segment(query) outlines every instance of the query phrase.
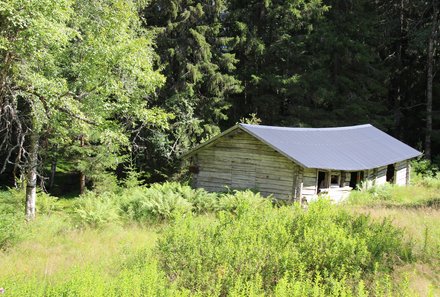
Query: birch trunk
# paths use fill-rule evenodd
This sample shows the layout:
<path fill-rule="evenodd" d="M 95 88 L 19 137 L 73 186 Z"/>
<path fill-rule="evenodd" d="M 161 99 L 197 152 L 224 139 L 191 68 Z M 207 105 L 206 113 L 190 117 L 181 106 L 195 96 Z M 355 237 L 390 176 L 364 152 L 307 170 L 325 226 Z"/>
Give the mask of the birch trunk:
<path fill-rule="evenodd" d="M 37 176 L 38 154 L 38 134 L 34 132 L 30 135 L 29 152 L 29 167 L 26 176 L 27 176 L 26 195 L 26 202 L 25 211 L 26 219 L 29 221 L 35 219 L 36 209 L 36 194 Z"/>

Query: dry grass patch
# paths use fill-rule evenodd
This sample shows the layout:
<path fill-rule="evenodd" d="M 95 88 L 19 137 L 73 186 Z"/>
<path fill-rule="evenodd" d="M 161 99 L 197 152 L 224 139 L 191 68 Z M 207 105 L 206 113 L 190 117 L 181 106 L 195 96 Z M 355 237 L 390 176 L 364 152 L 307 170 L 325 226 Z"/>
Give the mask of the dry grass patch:
<path fill-rule="evenodd" d="M 436 209 L 427 207 L 414 208 L 406 207 L 390 207 L 366 206 L 354 206 L 350 209 L 355 212 L 369 214 L 373 219 L 380 220 L 387 218 L 391 219 L 394 225 L 404 229 L 405 236 L 413 242 L 413 250 L 416 258 L 416 262 L 412 264 L 407 264 L 397 268 L 393 276 L 397 279 L 402 279 L 407 276 L 411 288 L 421 296 L 440 296 L 440 209 Z"/>
<path fill-rule="evenodd" d="M 6 251 L 0 251 L 0 267 L 9 267 L 0 271 L 0 280 L 13 275 L 33 275 L 44 278 L 72 269 L 92 265 L 97 266 L 104 271 L 111 273 L 114 269 L 116 263 L 120 263 L 130 254 L 140 249 L 148 249 L 154 246 L 158 235 L 155 229 L 149 229 L 136 225 L 124 226 L 108 226 L 103 229 L 72 229 L 62 216 L 53 216 L 51 217 L 41 217 L 31 225 L 28 226 L 30 232 L 24 240 L 12 248 Z"/>

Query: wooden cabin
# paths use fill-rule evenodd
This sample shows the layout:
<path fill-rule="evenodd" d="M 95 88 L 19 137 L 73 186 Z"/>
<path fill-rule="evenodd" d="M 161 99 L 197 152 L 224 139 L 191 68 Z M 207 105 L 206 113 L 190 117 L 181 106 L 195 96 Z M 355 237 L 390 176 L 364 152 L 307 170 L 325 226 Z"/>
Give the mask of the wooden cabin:
<path fill-rule="evenodd" d="M 260 192 L 264 195 L 272 195 L 279 199 L 300 201 L 316 199 L 320 193 L 328 195 L 334 200 L 338 201 L 348 196 L 349 192 L 361 183 L 367 187 L 384 184 L 387 182 L 399 185 L 408 185 L 410 177 L 410 160 L 422 154 L 421 153 L 369 124 L 356 126 L 332 128 L 291 128 L 257 125 L 239 124 L 203 143 L 183 156 L 189 163 L 189 169 L 192 174 L 193 186 L 211 191 L 225 191 L 227 187 L 231 189 L 252 189 Z"/>

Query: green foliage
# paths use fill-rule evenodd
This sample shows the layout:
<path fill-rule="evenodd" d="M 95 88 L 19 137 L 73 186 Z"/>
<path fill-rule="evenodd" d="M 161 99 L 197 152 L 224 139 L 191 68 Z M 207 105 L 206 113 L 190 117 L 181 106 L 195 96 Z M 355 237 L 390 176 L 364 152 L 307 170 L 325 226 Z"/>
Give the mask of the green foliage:
<path fill-rule="evenodd" d="M 257 125 L 261 124 L 262 120 L 258 117 L 256 113 L 252 113 L 246 118 L 242 118 L 240 119 L 240 123 L 248 124 Z"/>
<path fill-rule="evenodd" d="M 216 1 L 152 0 L 143 12 L 148 28 L 157 31 L 157 49 L 163 68 L 162 72 L 167 78 L 165 85 L 160 90 L 155 98 L 155 104 L 175 115 L 168 134 L 142 131 L 150 151 L 140 151 L 139 158 L 146 156 L 149 160 L 146 164 L 157 164 L 153 168 L 169 174 L 169 167 L 177 167 L 174 162 L 176 157 L 200 141 L 208 138 L 220 132 L 219 127 L 220 122 L 227 119 L 227 112 L 230 106 L 228 99 L 231 95 L 240 92 L 242 88 L 240 81 L 234 76 L 235 65 L 238 61 L 234 52 L 234 39 L 226 29 L 223 19 L 228 10 L 228 3 L 224 0 Z"/>
<path fill-rule="evenodd" d="M 405 223 L 421 230 L 416 248 L 407 242 L 401 229 L 397 229 L 389 219 L 371 219 L 368 215 L 351 213 L 325 200 L 310 204 L 307 210 L 294 205 L 279 205 L 250 191 L 239 191 L 214 195 L 175 182 L 150 186 L 120 189 L 114 193 L 87 193 L 75 201 L 67 200 L 55 201 L 55 209 L 39 216 L 27 229 L 18 229 L 2 248 L 8 247 L 23 239 L 23 245 L 18 245 L 13 255 L 1 254 L 0 265 L 11 266 L 22 255 L 28 255 L 30 264 L 20 263 L 12 268 L 14 272 L 2 271 L 0 278 L 8 294 L 16 296 L 124 296 L 128 294 L 138 296 L 310 296 L 412 296 L 408 281 L 397 279 L 394 271 L 391 278 L 389 273 L 402 264 L 404 268 L 415 259 L 419 261 L 437 261 L 439 249 L 435 215 L 426 221 L 426 211 L 421 211 L 419 220 Z M 18 191 L 12 190 L 8 192 L 0 192 L 0 217 L 2 208 L 20 210 L 23 195 Z M 139 215 L 142 222 L 161 222 L 159 234 L 154 233 L 154 225 L 133 224 L 134 215 Z M 46 275 L 31 274 L 33 264 L 48 270 Z M 176 196 L 188 207 L 169 209 Z M 147 206 L 138 213 L 132 201 L 142 204 L 157 202 L 156 206 Z M 132 205 L 131 211 L 123 210 L 121 205 Z M 137 233 L 125 236 L 132 228 L 138 229 Z M 208 205 L 200 204 L 204 197 L 208 198 Z M 170 201 L 156 202 L 155 196 Z M 118 226 L 114 224 L 125 220 L 126 224 Z M 74 265 L 71 258 L 77 259 L 79 265 Z M 110 250 L 105 252 L 99 251 L 104 246 Z M 69 220 L 69 209 L 75 221 Z M 24 224 L 23 215 L 19 214 L 20 222 Z M 396 189 L 390 188 L 394 198 Z M 65 212 L 57 211 L 62 205 Z M 46 253 L 50 260 L 43 260 Z M 212 211 L 216 215 L 204 215 Z M 103 258 L 95 264 L 95 258 Z M 134 239 L 137 247 L 132 249 Z M 142 237 L 145 232 L 151 235 Z M 2 262 L 5 257 L 10 261 Z"/>
<path fill-rule="evenodd" d="M 422 177 L 424 176 L 416 176 L 411 180 L 412 184 L 419 186 L 426 189 L 440 189 L 440 177 L 438 176 L 434 177 L 430 176 Z"/>
<path fill-rule="evenodd" d="M 261 194 L 249 190 L 241 191 L 234 190 L 232 193 L 228 193 L 222 194 L 219 198 L 218 203 L 217 210 L 221 211 L 225 211 L 233 213 L 239 213 L 262 203 L 266 204 L 267 202 Z"/>
<path fill-rule="evenodd" d="M 39 197 L 37 201 L 37 211 L 41 214 L 45 214 L 49 215 L 56 211 L 57 211 L 61 210 L 61 206 L 59 205 L 58 198 L 52 196 L 44 192 L 39 192 Z M 23 191 L 20 192 L 23 198 L 24 195 Z"/>
<path fill-rule="evenodd" d="M 411 162 L 411 166 L 415 174 L 420 175 L 423 177 L 435 177 L 437 174 L 439 170 L 438 166 L 436 164 L 432 164 L 429 160 L 420 158 Z"/>
<path fill-rule="evenodd" d="M 116 198 L 113 194 L 107 193 L 99 195 L 93 192 L 88 192 L 81 196 L 76 204 L 74 211 L 75 215 L 74 220 L 78 225 L 83 226 L 88 226 L 96 228 L 101 227 L 108 224 L 118 224 L 120 221 L 118 206 L 116 203 Z"/>
<path fill-rule="evenodd" d="M 30 136 L 36 143 L 41 142 L 39 154 L 46 160 L 54 160 L 68 164 L 71 169 L 85 173 L 90 179 L 100 182 L 107 169 L 114 169 L 129 158 L 132 147 L 136 142 L 130 135 L 141 126 L 147 129 L 164 131 L 172 115 L 157 107 L 151 107 L 147 99 L 165 80 L 155 66 L 156 56 L 153 49 L 154 45 L 152 33 L 144 29 L 138 14 L 138 1 L 105 0 L 99 1 L 78 0 L 52 1 L 13 1 L 0 1 L 0 76 L 2 88 L 0 92 L 0 106 L 1 118 L 0 127 L 9 140 L 2 143 L 0 154 L 24 162 L 24 168 L 29 167 L 27 156 L 15 156 L 27 151 L 19 147 L 28 145 Z M 12 155 L 8 154 L 8 148 L 15 148 Z M 20 140 L 24 136 L 24 145 Z M 3 115 L 3 110 L 10 111 Z"/>
<path fill-rule="evenodd" d="M 439 199 L 437 193 L 438 189 L 440 189 L 440 180 L 436 177 L 424 177 L 417 175 L 411 181 L 412 185 L 404 187 L 388 184 L 376 186 L 365 187 L 351 192 L 347 204 L 372 206 L 375 205 L 381 206 L 414 208 L 425 207 L 431 207 L 436 208 L 439 204 Z"/>
<path fill-rule="evenodd" d="M 177 193 L 170 193 L 172 192 L 165 193 L 159 190 L 153 189 L 147 189 L 145 190 L 139 190 L 130 198 L 122 203 L 121 207 L 122 211 L 132 219 L 139 221 L 158 220 L 170 219 L 178 212 L 190 212 L 192 207 L 191 203 L 184 199 Z"/>
<path fill-rule="evenodd" d="M 162 267 L 169 277 L 179 285 L 196 292 L 203 292 L 207 294 L 225 294 L 232 288 L 242 285 L 246 288 L 250 284 L 266 293 L 275 292 L 279 282 L 289 273 L 300 282 L 309 279 L 311 283 L 300 283 L 307 291 L 315 284 L 324 293 L 331 294 L 332 280 L 344 288 L 344 282 L 368 277 L 373 273 L 378 265 L 382 269 L 390 269 L 397 258 L 408 260 L 412 254 L 402 239 L 402 233 L 386 221 L 381 224 L 374 223 L 367 216 L 353 216 L 322 201 L 311 205 L 307 212 L 299 208 L 285 207 L 273 208 L 270 201 L 262 199 L 255 204 L 240 204 L 235 213 L 223 212 L 218 213 L 218 222 L 214 224 L 206 224 L 200 220 L 191 216 L 179 217 L 165 233 L 158 246 Z"/>
<path fill-rule="evenodd" d="M 138 221 L 159 220 L 163 220 L 173 218 L 176 213 L 185 213 L 193 211 L 200 213 L 206 212 L 214 210 L 217 200 L 215 194 L 210 194 L 205 191 L 200 189 L 194 190 L 189 186 L 174 182 L 171 183 L 167 182 L 162 184 L 154 184 L 148 188 L 140 188 L 142 187 L 127 189 L 122 195 L 120 201 L 122 212 L 130 218 Z"/>
<path fill-rule="evenodd" d="M 235 191 L 232 193 L 219 194 L 209 193 L 202 189 L 193 189 L 189 186 L 174 182 L 167 182 L 162 184 L 157 183 L 148 188 L 137 187 L 124 190 L 119 199 L 120 208 L 124 216 L 139 221 L 159 220 L 160 221 L 174 218 L 177 214 L 188 213 L 202 214 L 211 212 L 226 211 L 233 213 L 237 213 L 254 206 L 261 202 L 266 203 L 261 195 L 248 190 L 246 191 Z"/>
<path fill-rule="evenodd" d="M 113 278 L 105 277 L 99 269 L 95 267 L 88 267 L 67 271 L 56 283 L 51 283 L 46 280 L 42 281 L 36 277 L 28 278 L 17 276 L 4 280 L 6 293 L 15 296 L 43 296 L 47 297 L 52 296 L 94 296 L 98 297 L 117 296 L 190 296 L 189 292 L 177 289 L 168 283 L 163 273 L 158 268 L 156 262 L 152 261 L 136 269 L 124 269 L 117 272 Z"/>
<path fill-rule="evenodd" d="M 392 198 L 392 192 L 394 185 L 387 183 L 386 184 L 379 186 L 375 186 L 368 189 L 367 192 L 373 199 L 385 201 L 393 199 Z"/>
<path fill-rule="evenodd" d="M 214 211 L 217 209 L 218 201 L 218 195 L 214 193 L 209 193 L 202 189 L 192 189 L 189 185 L 183 184 L 176 182 L 166 182 L 162 184 L 153 184 L 150 189 L 162 192 L 166 195 L 173 193 L 177 194 L 190 203 L 191 203 L 193 212 L 200 214 Z"/>
<path fill-rule="evenodd" d="M 24 212 L 22 210 L 22 196 L 19 196 L 20 192 L 12 189 L 8 191 L 0 191 L 0 250 L 4 249 L 12 245 L 19 240 L 22 235 L 21 233 L 23 230 L 25 217 L 24 216 Z"/>

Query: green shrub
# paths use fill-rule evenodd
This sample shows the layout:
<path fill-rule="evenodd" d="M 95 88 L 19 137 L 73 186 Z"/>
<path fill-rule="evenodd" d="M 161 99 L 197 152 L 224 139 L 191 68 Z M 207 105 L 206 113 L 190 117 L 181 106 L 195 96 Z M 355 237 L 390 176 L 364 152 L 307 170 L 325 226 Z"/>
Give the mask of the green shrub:
<path fill-rule="evenodd" d="M 22 193 L 16 190 L 10 189 L 9 191 L 0 191 L 0 249 L 4 249 L 11 246 L 18 241 L 21 237 L 25 219 L 24 216 L 24 209 L 23 198 L 18 194 Z"/>
<path fill-rule="evenodd" d="M 411 183 L 419 186 L 426 189 L 440 189 L 440 177 L 416 175 L 417 176 L 413 177 Z"/>
<path fill-rule="evenodd" d="M 169 278 L 175 281 L 178 285 L 195 292 L 201 292 L 205 294 L 226 295 L 231 289 L 251 284 L 253 289 L 261 288 L 263 293 L 273 293 L 283 278 L 288 274 L 296 277 L 300 285 L 304 285 L 306 291 L 314 287 L 314 283 L 325 294 L 331 294 L 334 281 L 342 286 L 346 280 L 350 283 L 372 275 L 379 263 L 380 269 L 386 270 L 393 266 L 395 258 L 408 259 L 411 255 L 402 240 L 402 234 L 387 222 L 380 224 L 374 223 L 366 216 L 354 216 L 324 201 L 311 204 L 307 212 L 297 207 L 286 207 L 274 208 L 268 200 L 256 199 L 257 203 L 239 203 L 234 212 L 218 212 L 218 222 L 207 224 L 197 218 L 190 216 L 180 216 L 166 232 L 158 244 L 158 250 L 161 266 Z M 310 279 L 311 283 L 303 282 Z"/>
<path fill-rule="evenodd" d="M 265 198 L 259 193 L 255 193 L 251 190 L 239 191 L 235 190 L 231 193 L 222 194 L 219 198 L 218 203 L 216 210 L 220 211 L 237 212 L 242 211 L 254 206 L 262 203 L 267 204 L 270 199 Z"/>
<path fill-rule="evenodd" d="M 438 166 L 436 164 L 432 164 L 430 160 L 424 159 L 418 158 L 420 159 L 415 160 L 411 162 L 411 166 L 415 174 L 420 175 L 424 177 L 435 177 L 437 174 L 439 170 Z"/>
<path fill-rule="evenodd" d="M 76 204 L 74 211 L 74 222 L 81 226 L 101 227 L 107 224 L 112 223 L 120 223 L 119 208 L 116 202 L 117 201 L 114 195 L 109 193 L 104 193 L 98 196 L 95 192 L 88 192 L 81 196 Z"/>
<path fill-rule="evenodd" d="M 172 218 L 175 213 L 186 213 L 192 211 L 196 213 L 206 213 L 216 210 L 218 206 L 218 199 L 217 194 L 209 193 L 201 189 L 193 189 L 189 186 L 174 182 L 167 182 L 162 184 L 152 184 L 149 188 L 143 187 L 135 187 L 124 190 L 119 199 L 120 207 L 123 215 L 138 221 L 159 220 L 164 220 Z"/>
<path fill-rule="evenodd" d="M 61 208 L 56 197 L 54 197 L 44 192 L 39 192 L 37 197 L 36 206 L 38 214 L 46 214 L 51 215 L 54 211 L 58 211 L 62 209 Z"/>
<path fill-rule="evenodd" d="M 175 182 L 166 182 L 162 184 L 155 183 L 149 188 L 152 190 L 161 192 L 165 195 L 169 195 L 175 193 L 185 200 L 192 204 L 192 210 L 196 213 L 205 213 L 213 211 L 217 208 L 218 200 L 217 194 L 213 193 L 209 193 L 202 189 L 193 189 L 188 185 Z"/>
<path fill-rule="evenodd" d="M 176 212 L 190 212 L 192 208 L 191 203 L 184 199 L 179 193 L 171 192 L 164 192 L 155 188 L 151 188 L 145 189 L 139 188 L 126 195 L 121 201 L 121 209 L 122 213 L 130 218 L 138 221 L 161 220 L 172 218 Z"/>
<path fill-rule="evenodd" d="M 350 196 L 348 202 L 354 204 L 366 204 L 382 202 L 388 202 L 392 201 L 396 198 L 393 194 L 395 187 L 394 185 L 387 183 L 382 185 L 360 188 L 359 190 L 351 191 Z"/>
<path fill-rule="evenodd" d="M 379 186 L 374 186 L 368 189 L 368 193 L 372 195 L 373 199 L 383 201 L 387 201 L 392 200 L 393 197 L 392 192 L 394 185 L 387 183 L 384 184 Z"/>

